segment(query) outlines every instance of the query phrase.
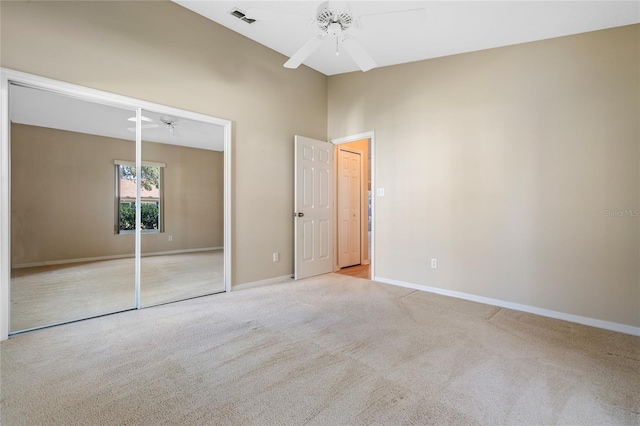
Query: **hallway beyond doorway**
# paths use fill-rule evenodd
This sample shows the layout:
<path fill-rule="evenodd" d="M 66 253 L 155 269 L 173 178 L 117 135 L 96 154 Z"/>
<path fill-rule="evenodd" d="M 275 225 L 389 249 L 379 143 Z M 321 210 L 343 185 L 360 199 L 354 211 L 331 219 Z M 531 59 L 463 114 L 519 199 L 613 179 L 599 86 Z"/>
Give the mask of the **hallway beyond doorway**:
<path fill-rule="evenodd" d="M 348 267 L 343 268 L 337 271 L 336 273 L 353 277 L 358 278 L 371 279 L 370 268 L 370 263 L 365 265 L 359 265 Z"/>

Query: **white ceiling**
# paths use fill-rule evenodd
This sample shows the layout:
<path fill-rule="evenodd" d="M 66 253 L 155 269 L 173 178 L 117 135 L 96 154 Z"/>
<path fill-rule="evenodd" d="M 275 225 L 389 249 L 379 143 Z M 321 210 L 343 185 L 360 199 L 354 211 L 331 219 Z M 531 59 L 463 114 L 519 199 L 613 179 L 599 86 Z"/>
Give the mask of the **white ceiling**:
<path fill-rule="evenodd" d="M 10 122 L 49 128 L 135 141 L 135 122 L 129 119 L 136 116 L 136 111 L 87 101 L 46 91 L 14 85 L 11 85 L 10 98 Z M 146 141 L 191 147 L 195 148 L 222 151 L 224 146 L 224 127 L 176 117 L 170 117 L 149 111 L 143 111 L 143 116 L 151 120 L 143 122 L 142 139 Z M 173 121 L 175 125 L 172 133 L 160 118 Z M 155 126 L 151 128 L 145 128 L 149 125 Z"/>
<path fill-rule="evenodd" d="M 330 7 L 340 9 L 350 4 L 354 17 L 385 12 L 424 8 L 427 16 L 420 20 L 421 14 L 392 14 L 373 16 L 363 19 L 363 29 L 352 28 L 348 30 L 372 57 L 379 67 L 534 41 L 632 24 L 640 23 L 640 1 L 442 1 L 330 1 Z M 321 33 L 317 26 L 308 25 L 321 1 L 204 1 L 172 0 L 181 5 L 288 57 L 297 51 L 306 41 Z M 307 59 L 304 64 L 326 75 L 331 75 L 360 70 L 345 53 L 335 56 L 335 43 L 325 39 L 325 43 Z M 247 12 L 252 8 L 277 12 L 278 17 L 247 24 L 228 13 L 235 8 Z"/>

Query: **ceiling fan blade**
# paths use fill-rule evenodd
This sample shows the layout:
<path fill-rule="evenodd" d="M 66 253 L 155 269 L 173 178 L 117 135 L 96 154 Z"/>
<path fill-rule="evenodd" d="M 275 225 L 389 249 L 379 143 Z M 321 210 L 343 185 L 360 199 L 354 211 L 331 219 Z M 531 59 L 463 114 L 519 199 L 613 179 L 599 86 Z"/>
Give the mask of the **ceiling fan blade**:
<path fill-rule="evenodd" d="M 160 127 L 156 124 L 142 124 L 141 127 L 141 129 L 148 129 Z M 136 127 L 131 127 L 127 128 L 129 131 L 134 132 L 136 131 Z"/>
<path fill-rule="evenodd" d="M 149 122 L 153 122 L 153 119 L 150 118 L 145 116 L 141 116 L 141 121 Z M 137 121 L 137 117 L 135 116 L 128 118 L 128 121 L 136 122 Z"/>
<path fill-rule="evenodd" d="M 304 45 L 293 55 L 290 58 L 284 65 L 284 67 L 293 69 L 298 68 L 300 64 L 310 56 L 322 43 L 324 41 L 325 35 L 320 35 L 322 36 L 317 36 L 311 39 Z"/>
<path fill-rule="evenodd" d="M 371 69 L 376 67 L 376 63 L 370 56 L 355 39 L 350 37 L 343 40 L 342 45 L 345 50 L 351 57 L 356 63 L 363 72 L 365 72 Z"/>
<path fill-rule="evenodd" d="M 316 16 L 322 15 L 321 14 L 326 11 L 330 9 L 329 5 L 329 1 L 327 0 L 328 1 L 324 1 L 317 6 L 316 11 Z"/>

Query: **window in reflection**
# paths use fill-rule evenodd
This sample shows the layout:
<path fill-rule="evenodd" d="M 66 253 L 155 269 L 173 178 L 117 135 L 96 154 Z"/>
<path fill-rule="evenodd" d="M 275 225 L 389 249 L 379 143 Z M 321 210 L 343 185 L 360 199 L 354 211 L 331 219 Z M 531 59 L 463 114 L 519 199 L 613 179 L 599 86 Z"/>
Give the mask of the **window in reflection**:
<path fill-rule="evenodd" d="M 146 232 L 163 232 L 163 217 L 162 213 L 163 199 L 162 185 L 164 165 L 142 165 L 141 170 L 141 231 Z M 117 198 L 116 203 L 116 221 L 119 233 L 135 233 L 136 221 L 137 172 L 135 166 L 122 162 L 118 162 L 115 173 L 117 178 L 116 187 Z"/>

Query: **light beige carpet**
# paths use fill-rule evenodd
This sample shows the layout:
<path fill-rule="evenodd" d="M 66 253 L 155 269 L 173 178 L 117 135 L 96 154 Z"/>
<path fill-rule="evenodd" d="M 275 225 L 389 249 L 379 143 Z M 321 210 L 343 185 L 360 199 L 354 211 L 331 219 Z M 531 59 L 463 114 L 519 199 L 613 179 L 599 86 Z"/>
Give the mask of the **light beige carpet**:
<path fill-rule="evenodd" d="M 330 273 L 321 277 L 254 288 L 98 318 L 25 334 L 1 343 L 1 421 L 3 425 L 41 424 L 66 425 L 138 424 L 223 425 L 277 425 L 570 424 L 640 424 L 640 338 Z"/>

